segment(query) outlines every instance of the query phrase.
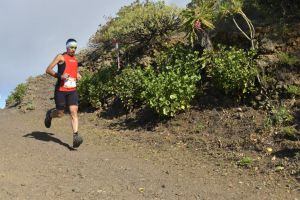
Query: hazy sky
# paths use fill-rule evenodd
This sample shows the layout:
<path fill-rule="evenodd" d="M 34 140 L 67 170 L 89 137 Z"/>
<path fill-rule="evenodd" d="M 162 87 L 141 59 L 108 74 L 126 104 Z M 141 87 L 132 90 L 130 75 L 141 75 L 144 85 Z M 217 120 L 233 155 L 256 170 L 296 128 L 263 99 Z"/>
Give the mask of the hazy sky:
<path fill-rule="evenodd" d="M 95 33 L 100 24 L 106 24 L 105 16 L 112 16 L 123 6 L 131 3 L 135 0 L 63 0 L 65 1 L 57 0 L 0 0 L 0 23 L 1 27 L 0 34 L 0 42 L 1 46 L 0 51 L 0 108 L 4 108 L 5 100 L 12 90 L 20 83 L 25 82 L 28 77 L 43 74 L 46 68 L 53 58 L 59 53 L 65 51 L 65 41 L 69 38 L 77 38 L 79 49 L 87 46 L 88 39 Z M 183 8 L 190 0 L 166 0 L 167 4 L 175 4 Z"/>

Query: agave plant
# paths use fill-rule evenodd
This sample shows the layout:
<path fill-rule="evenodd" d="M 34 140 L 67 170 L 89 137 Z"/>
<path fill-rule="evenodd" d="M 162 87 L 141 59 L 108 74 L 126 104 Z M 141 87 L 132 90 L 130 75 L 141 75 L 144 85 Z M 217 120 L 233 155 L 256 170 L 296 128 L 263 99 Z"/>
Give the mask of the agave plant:
<path fill-rule="evenodd" d="M 251 43 L 252 49 L 255 49 L 254 39 L 255 35 L 255 30 L 253 25 L 251 21 L 242 10 L 243 6 L 243 0 L 192 0 L 187 9 L 182 12 L 182 15 L 184 19 L 184 27 L 187 32 L 192 44 L 197 36 L 196 29 L 200 29 L 206 33 L 204 29 L 215 29 L 214 22 L 217 18 L 232 16 L 233 22 L 238 29 Z M 244 19 L 246 23 L 249 28 L 249 35 L 240 26 L 235 18 L 236 14 L 240 15 Z M 198 27 L 200 23 L 201 27 Z M 197 25 L 195 28 L 195 24 Z"/>
<path fill-rule="evenodd" d="M 184 19 L 183 26 L 188 34 L 187 36 L 189 37 L 192 44 L 194 43 L 196 37 L 197 37 L 195 24 L 198 23 L 198 25 L 201 24 L 201 28 L 202 30 L 207 29 L 214 29 L 215 27 L 213 23 L 216 17 L 214 10 L 215 1 L 213 0 L 211 1 L 200 1 L 192 8 L 187 8 L 186 10 L 182 11 L 182 15 Z"/>

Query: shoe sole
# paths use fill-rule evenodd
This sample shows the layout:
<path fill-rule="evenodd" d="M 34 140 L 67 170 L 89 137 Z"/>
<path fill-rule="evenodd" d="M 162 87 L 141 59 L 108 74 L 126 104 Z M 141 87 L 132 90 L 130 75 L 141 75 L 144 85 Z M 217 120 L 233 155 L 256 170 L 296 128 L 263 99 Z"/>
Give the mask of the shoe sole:
<path fill-rule="evenodd" d="M 44 122 L 46 128 L 50 128 L 51 127 L 51 123 L 50 114 L 51 110 L 49 110 L 48 112 L 47 110 L 46 116 Z"/>

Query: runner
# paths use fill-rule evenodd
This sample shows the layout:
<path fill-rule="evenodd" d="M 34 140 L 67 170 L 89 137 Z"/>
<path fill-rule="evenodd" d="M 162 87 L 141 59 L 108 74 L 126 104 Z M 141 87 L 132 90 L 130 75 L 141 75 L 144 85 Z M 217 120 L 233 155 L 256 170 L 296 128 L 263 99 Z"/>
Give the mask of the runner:
<path fill-rule="evenodd" d="M 59 118 L 63 116 L 66 105 L 69 108 L 71 117 L 71 123 L 73 131 L 73 148 L 77 148 L 82 144 L 83 140 L 78 131 L 78 114 L 77 116 L 78 108 L 78 94 L 76 88 L 76 81 L 82 77 L 78 72 L 78 64 L 75 56 L 75 52 L 77 47 L 77 41 L 74 39 L 69 39 L 66 43 L 66 47 L 67 51 L 65 53 L 57 55 L 47 68 L 46 73 L 58 79 L 55 88 L 54 98 L 55 98 L 56 109 L 52 109 L 47 112 L 44 123 L 47 128 L 50 128 L 52 119 L 55 118 Z M 52 69 L 57 65 L 58 67 L 57 73 Z"/>

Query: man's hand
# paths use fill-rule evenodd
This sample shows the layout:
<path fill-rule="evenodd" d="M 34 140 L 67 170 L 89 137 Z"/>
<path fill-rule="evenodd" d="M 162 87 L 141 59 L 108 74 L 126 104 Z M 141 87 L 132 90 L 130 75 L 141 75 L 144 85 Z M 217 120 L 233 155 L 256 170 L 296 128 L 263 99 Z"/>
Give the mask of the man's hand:
<path fill-rule="evenodd" d="M 61 74 L 61 79 L 64 80 L 69 78 L 70 76 L 70 75 L 66 73 L 62 75 Z"/>

